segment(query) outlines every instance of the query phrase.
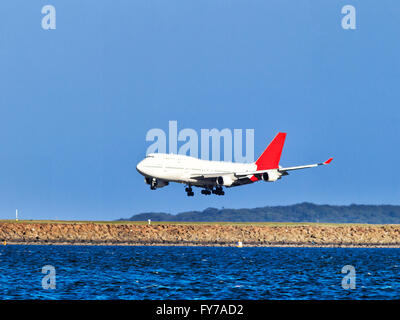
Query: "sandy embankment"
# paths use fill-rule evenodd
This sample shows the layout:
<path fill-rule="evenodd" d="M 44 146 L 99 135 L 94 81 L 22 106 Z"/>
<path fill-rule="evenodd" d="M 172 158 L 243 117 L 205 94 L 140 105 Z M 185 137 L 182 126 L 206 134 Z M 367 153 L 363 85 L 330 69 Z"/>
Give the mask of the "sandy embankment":
<path fill-rule="evenodd" d="M 235 246 L 238 241 L 242 241 L 244 246 L 373 246 L 400 247 L 400 225 L 296 225 L 270 226 L 262 225 L 186 224 L 179 225 L 175 224 L 144 225 L 126 224 L 66 223 L 0 223 L 0 240 L 9 244 L 60 244 L 143 245 L 188 245 L 211 246 Z"/>

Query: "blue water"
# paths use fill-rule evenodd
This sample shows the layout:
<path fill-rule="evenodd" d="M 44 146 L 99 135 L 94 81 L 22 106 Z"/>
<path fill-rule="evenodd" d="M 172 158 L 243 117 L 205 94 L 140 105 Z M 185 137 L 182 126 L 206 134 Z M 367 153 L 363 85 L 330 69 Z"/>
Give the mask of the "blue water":
<path fill-rule="evenodd" d="M 247 248 L 211 247 L 145 247 L 123 246 L 20 246 L 8 245 L 0 247 L 0 299 L 398 299 L 400 295 L 400 249 L 348 248 Z M 342 278 L 346 275 L 341 272 L 343 265 L 353 265 L 356 271 L 355 289 L 346 290 L 342 288 Z M 43 289 L 42 284 L 42 268 L 47 264 L 55 267 L 55 289 Z"/>

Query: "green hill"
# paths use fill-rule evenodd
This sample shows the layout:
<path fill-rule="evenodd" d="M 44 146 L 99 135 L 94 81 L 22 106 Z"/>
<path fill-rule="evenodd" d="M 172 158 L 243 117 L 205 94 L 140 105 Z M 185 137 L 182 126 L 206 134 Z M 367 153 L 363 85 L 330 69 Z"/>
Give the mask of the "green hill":
<path fill-rule="evenodd" d="M 270 206 L 248 209 L 226 209 L 208 208 L 202 211 L 190 211 L 177 214 L 164 213 L 160 212 L 156 213 L 152 212 L 137 214 L 127 219 L 120 219 L 118 220 L 141 221 L 145 221 L 149 219 L 153 221 L 204 222 L 309 222 L 332 223 L 359 223 L 382 224 L 400 224 L 400 206 L 392 205 L 358 205 L 354 204 L 345 206 L 331 205 L 319 205 L 307 202 L 303 203 L 285 206 Z"/>

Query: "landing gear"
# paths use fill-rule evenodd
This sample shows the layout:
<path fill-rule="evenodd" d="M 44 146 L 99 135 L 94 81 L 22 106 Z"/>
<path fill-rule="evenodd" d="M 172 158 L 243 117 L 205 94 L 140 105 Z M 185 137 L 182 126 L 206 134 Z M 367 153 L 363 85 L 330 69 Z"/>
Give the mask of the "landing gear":
<path fill-rule="evenodd" d="M 157 187 L 157 181 L 154 177 L 151 181 L 150 185 L 150 189 L 153 190 L 155 190 Z"/>
<path fill-rule="evenodd" d="M 205 187 L 203 188 L 205 189 L 201 190 L 201 194 L 205 195 L 209 195 L 212 193 L 218 195 L 224 195 L 225 193 L 222 188 L 221 186 L 216 186 L 214 190 L 210 187 Z M 187 195 L 188 196 L 194 196 L 194 193 L 191 186 L 190 185 L 185 188 Z"/>
<path fill-rule="evenodd" d="M 189 196 L 194 196 L 193 190 L 192 190 L 191 186 L 189 186 L 185 188 L 186 193 L 187 191 L 187 196 L 188 196 L 191 197 Z"/>
<path fill-rule="evenodd" d="M 212 190 L 212 193 L 218 195 L 224 195 L 225 193 L 222 188 L 221 186 L 216 186 L 216 188 Z"/>

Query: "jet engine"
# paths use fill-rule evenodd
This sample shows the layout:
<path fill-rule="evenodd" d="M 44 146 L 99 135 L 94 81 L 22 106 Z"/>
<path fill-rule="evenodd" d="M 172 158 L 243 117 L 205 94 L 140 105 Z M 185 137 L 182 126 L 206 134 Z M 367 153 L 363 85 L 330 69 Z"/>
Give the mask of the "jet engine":
<path fill-rule="evenodd" d="M 170 184 L 168 183 L 170 182 L 162 180 L 154 178 L 146 177 L 145 178 L 145 183 L 151 185 L 151 187 L 152 189 L 161 188 Z"/>
<path fill-rule="evenodd" d="M 157 180 L 157 185 L 156 183 L 157 188 L 161 188 L 170 184 L 168 183 L 170 182 L 166 181 L 157 179 L 156 182 Z"/>
<path fill-rule="evenodd" d="M 266 172 L 262 174 L 261 175 L 261 179 L 264 181 L 269 181 L 269 176 L 267 172 Z"/>
<path fill-rule="evenodd" d="M 272 182 L 277 180 L 281 178 L 281 174 L 276 171 L 268 171 L 270 172 L 265 172 L 257 176 L 259 179 L 268 182 Z"/>
<path fill-rule="evenodd" d="M 216 180 L 217 185 L 226 186 L 228 187 L 233 185 L 232 184 L 236 181 L 230 176 L 218 176 Z"/>

